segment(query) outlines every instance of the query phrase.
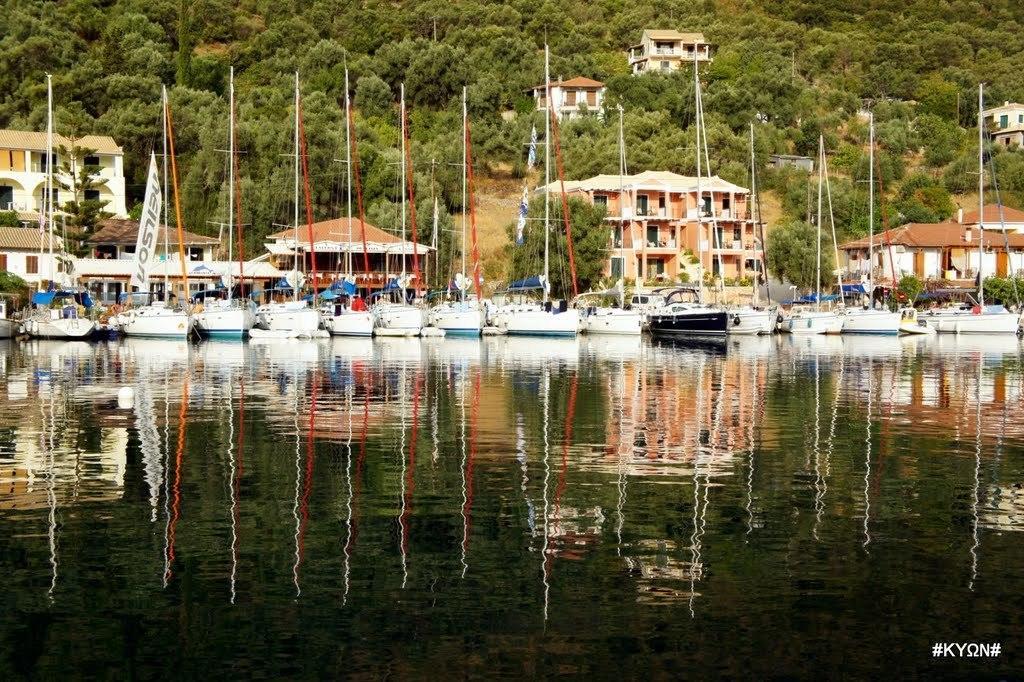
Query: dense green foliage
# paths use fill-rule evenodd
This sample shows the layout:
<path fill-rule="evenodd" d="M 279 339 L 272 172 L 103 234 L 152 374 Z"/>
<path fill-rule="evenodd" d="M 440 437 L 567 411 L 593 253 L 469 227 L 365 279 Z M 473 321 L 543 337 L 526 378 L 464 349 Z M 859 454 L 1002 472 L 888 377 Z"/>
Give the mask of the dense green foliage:
<path fill-rule="evenodd" d="M 62 224 L 66 250 L 76 255 L 84 255 L 88 250 L 84 240 L 87 235 L 94 230 L 102 219 L 111 215 L 104 210 L 107 201 L 88 197 L 91 191 L 98 191 L 107 181 L 99 176 L 99 166 L 85 164 L 85 160 L 94 154 L 94 150 L 75 145 L 69 148 L 62 145 L 57 149 L 62 160 L 60 171 L 63 177 L 71 178 L 69 183 L 62 183 L 61 189 L 72 197 L 59 207 L 65 214 L 66 218 Z"/>
<path fill-rule="evenodd" d="M 1024 298 L 1024 277 L 1019 276 L 1015 277 L 985 277 L 984 288 L 985 299 L 987 303 L 999 302 L 1009 307 L 1013 307 L 1019 310 L 1021 303 Z"/>
<path fill-rule="evenodd" d="M 141 194 L 147 154 L 160 144 L 160 87 L 168 84 L 175 122 L 185 217 L 190 229 L 211 234 L 225 215 L 227 107 L 224 97 L 229 65 L 236 68 L 244 214 L 251 246 L 292 217 L 293 78 L 300 72 L 316 218 L 343 212 L 344 130 L 342 109 L 345 65 L 350 68 L 368 215 L 392 230 L 398 193 L 396 97 L 404 82 L 411 110 L 412 153 L 419 197 L 438 192 L 446 214 L 461 210 L 459 100 L 467 85 L 478 173 L 519 176 L 524 172 L 523 145 L 538 117 L 525 90 L 543 80 L 543 41 L 552 45 L 552 75 L 595 77 L 607 82 L 609 105 L 623 104 L 630 171 L 653 168 L 694 172 L 692 74 L 630 76 L 625 51 L 647 27 L 703 31 L 717 47 L 715 61 L 702 72 L 712 171 L 733 182 L 748 183 L 748 123 L 757 121 L 757 157 L 762 166 L 771 152 L 813 154 L 822 132 L 832 159 L 834 212 L 841 239 L 866 232 L 866 125 L 860 110 L 871 108 L 878 124 L 880 183 L 893 202 L 879 198 L 878 223 L 947 217 L 954 208 L 948 193 L 970 192 L 975 182 L 971 160 L 977 82 L 988 83 L 988 101 L 1024 100 L 1024 5 L 1008 0 L 970 1 L 707 0 L 695 3 L 611 0 L 546 2 L 458 0 L 266 2 L 262 0 L 79 0 L 57 3 L 40 0 L 9 0 L 0 15 L 0 126 L 41 130 L 45 114 L 45 72 L 54 74 L 58 131 L 109 133 L 125 147 L 130 206 Z M 617 169 L 615 117 L 586 117 L 562 127 L 566 173 L 571 179 Z M 1024 198 L 1024 153 L 1002 151 L 994 157 L 1004 200 L 1019 205 Z M 790 174 L 766 174 L 765 187 L 781 193 L 787 218 L 805 218 L 807 192 L 802 180 Z"/>
<path fill-rule="evenodd" d="M 13 310 L 28 302 L 29 290 L 28 284 L 22 278 L 15 274 L 5 271 L 0 271 L 0 293 L 9 295 L 15 298 Z"/>
<path fill-rule="evenodd" d="M 898 293 L 903 300 L 909 305 L 914 305 L 918 296 L 924 291 L 924 282 L 912 273 L 901 277 L 898 283 Z"/>
<path fill-rule="evenodd" d="M 767 247 L 768 269 L 774 276 L 803 288 L 813 289 L 816 285 L 818 271 L 815 241 L 817 237 L 816 228 L 801 221 L 793 221 L 776 226 Z M 820 275 L 822 291 L 828 291 L 833 288 L 834 252 L 830 237 L 822 234 Z"/>
<path fill-rule="evenodd" d="M 0 211 L 0 227 L 17 227 L 21 225 L 17 211 Z"/>

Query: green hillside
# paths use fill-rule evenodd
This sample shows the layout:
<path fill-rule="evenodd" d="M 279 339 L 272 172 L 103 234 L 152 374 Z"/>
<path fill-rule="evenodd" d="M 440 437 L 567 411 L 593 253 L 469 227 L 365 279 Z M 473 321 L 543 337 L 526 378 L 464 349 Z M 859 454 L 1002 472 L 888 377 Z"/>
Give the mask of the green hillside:
<path fill-rule="evenodd" d="M 692 74 L 630 76 L 624 51 L 646 27 L 701 31 L 717 46 L 715 61 L 702 72 L 713 170 L 732 182 L 748 183 L 748 124 L 756 120 L 760 163 L 775 151 L 814 155 L 819 132 L 826 137 L 840 237 L 866 232 L 866 123 L 856 112 L 870 108 L 876 115 L 888 223 L 944 218 L 954 213 L 956 196 L 976 186 L 974 135 L 977 82 L 986 82 L 988 103 L 1024 99 L 1024 4 L 1010 0 L 984 2 L 928 0 L 769 0 L 762 2 L 474 1 L 208 0 L 7 0 L 0 15 L 0 127 L 43 129 L 45 114 L 45 73 L 53 73 L 58 131 L 67 134 L 94 132 L 112 135 L 126 148 L 131 199 L 141 196 L 144 159 L 160 141 L 160 85 L 170 86 L 183 179 L 185 216 L 189 229 L 209 233 L 226 212 L 226 83 L 229 64 L 236 68 L 244 211 L 251 245 L 291 217 L 292 73 L 300 72 L 317 218 L 342 211 L 344 65 L 351 71 L 368 219 L 390 229 L 395 223 L 398 180 L 397 92 L 403 80 L 408 94 L 420 217 L 431 215 L 430 194 L 435 187 L 448 214 L 460 211 L 460 129 L 458 97 L 468 84 L 477 172 L 485 181 L 520 176 L 530 127 L 539 121 L 524 90 L 543 80 L 543 42 L 551 45 L 553 75 L 593 77 L 607 82 L 609 103 L 625 107 L 629 167 L 694 173 Z M 615 121 L 590 118 L 562 126 L 567 174 L 574 179 L 617 169 Z M 807 193 L 803 177 L 765 173 L 765 184 L 781 202 L 783 220 L 804 217 Z M 1005 202 L 1018 205 L 1024 200 L 1024 152 L 1001 152 L 993 158 Z"/>

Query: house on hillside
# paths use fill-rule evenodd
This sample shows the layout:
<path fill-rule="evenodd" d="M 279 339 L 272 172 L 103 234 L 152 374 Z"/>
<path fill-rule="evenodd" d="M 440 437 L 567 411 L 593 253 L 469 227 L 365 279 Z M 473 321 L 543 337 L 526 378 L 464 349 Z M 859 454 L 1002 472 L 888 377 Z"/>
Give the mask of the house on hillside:
<path fill-rule="evenodd" d="M 697 178 L 664 171 L 646 171 L 635 175 L 601 175 L 580 181 L 567 181 L 564 186 L 569 197 L 579 196 L 591 203 L 605 207 L 609 231 L 608 258 L 603 271 L 606 277 L 670 282 L 689 271 L 696 261 L 702 263 L 704 272 L 713 272 L 725 278 L 750 277 L 760 270 L 763 255 L 755 224 L 749 217 L 749 190 L 717 178 L 701 178 L 699 196 Z M 560 183 L 554 182 L 547 188 L 553 195 L 561 191 Z M 543 194 L 546 188 L 540 187 L 535 194 Z"/>
<path fill-rule="evenodd" d="M 98 176 L 106 182 L 99 188 L 87 191 L 84 198 L 107 201 L 104 210 L 117 217 L 127 217 L 127 213 L 123 164 L 123 151 L 111 137 L 87 135 L 75 141 L 60 135 L 53 135 L 53 156 L 47 160 L 46 133 L 10 130 L 0 130 L 0 210 L 17 212 L 24 223 L 37 222 L 42 209 L 48 165 L 52 166 L 55 177 L 54 197 L 57 208 L 72 199 L 71 193 L 60 185 L 71 185 L 71 178 L 59 173 L 64 162 L 58 150 L 61 145 L 70 150 L 73 146 L 94 150 L 94 154 L 81 160 L 84 164 L 99 167 Z"/>
<path fill-rule="evenodd" d="M 603 114 L 605 87 L 602 82 L 583 77 L 577 77 L 567 80 L 559 80 L 550 84 L 551 94 L 554 109 L 559 119 L 580 117 L 584 112 Z M 528 90 L 536 102 L 536 111 L 546 111 L 548 107 L 546 85 L 540 84 Z"/>
<path fill-rule="evenodd" d="M 890 282 L 910 273 L 922 279 L 943 279 L 949 281 L 973 282 L 978 275 L 979 262 L 983 263 L 985 275 L 1004 277 L 1024 269 L 1024 212 L 1006 207 L 987 206 L 981 221 L 977 211 L 960 213 L 956 219 L 937 223 L 909 223 L 874 236 L 874 249 L 869 255 L 869 241 L 866 237 L 840 245 L 841 259 L 845 278 L 864 279 L 870 270 L 875 282 Z M 984 235 L 983 261 L 979 261 L 978 247 L 980 236 Z M 1005 234 L 1000 228 L 999 216 L 1000 208 L 1007 228 Z"/>
<path fill-rule="evenodd" d="M 992 140 L 997 144 L 1007 147 L 1014 145 L 1024 148 L 1024 104 L 1006 102 L 1001 106 L 987 109 L 982 112 L 984 126 Z"/>
<path fill-rule="evenodd" d="M 358 288 L 367 290 L 382 289 L 391 279 L 404 272 L 411 275 L 414 271 L 414 260 L 418 260 L 423 281 L 436 266 L 434 249 L 423 244 L 401 239 L 370 223 L 362 223 L 357 219 L 340 218 L 313 223 L 313 246 L 311 250 L 306 227 L 285 230 L 269 235 L 266 245 L 271 261 L 279 270 L 291 271 L 298 259 L 298 268 L 310 275 L 315 257 L 318 278 L 315 284 L 319 288 L 330 286 L 346 272 L 350 261 Z M 369 263 L 369 271 L 364 265 L 364 233 L 366 259 Z M 414 279 L 411 286 L 418 286 Z"/>
<path fill-rule="evenodd" d="M 684 33 L 673 30 L 664 30 L 648 29 L 643 31 L 640 42 L 630 47 L 627 52 L 630 68 L 634 75 L 652 72 L 671 72 L 690 65 L 695 61 L 705 63 L 712 61 L 712 48 L 701 32 Z"/>
<path fill-rule="evenodd" d="M 815 163 L 814 159 L 805 156 L 781 154 L 774 154 L 769 157 L 769 165 L 773 168 L 777 169 L 788 168 L 795 168 L 810 173 L 814 171 Z"/>

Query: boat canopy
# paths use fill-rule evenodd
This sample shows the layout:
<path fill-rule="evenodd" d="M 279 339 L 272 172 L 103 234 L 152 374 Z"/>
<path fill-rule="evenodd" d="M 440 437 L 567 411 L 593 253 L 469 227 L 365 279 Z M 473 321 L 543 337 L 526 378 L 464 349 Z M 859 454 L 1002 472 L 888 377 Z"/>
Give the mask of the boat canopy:
<path fill-rule="evenodd" d="M 508 292 L 518 292 L 543 289 L 548 291 L 548 283 L 545 277 L 540 275 L 510 282 L 507 288 Z"/>
<path fill-rule="evenodd" d="M 851 284 L 842 284 L 842 294 L 866 294 L 868 293 L 864 285 L 860 283 L 855 283 Z"/>
<path fill-rule="evenodd" d="M 32 304 L 39 306 L 46 306 L 50 305 L 56 300 L 67 298 L 71 298 L 77 303 L 79 303 L 88 309 L 93 306 L 93 302 L 87 291 L 61 290 L 50 289 L 46 291 L 36 292 L 32 295 Z"/>
<path fill-rule="evenodd" d="M 354 296 L 357 292 L 357 288 L 354 282 L 347 279 L 342 280 L 337 280 L 331 284 L 328 290 L 323 293 L 323 297 L 327 298 L 327 293 L 331 294 L 330 299 L 340 295 Z"/>
<path fill-rule="evenodd" d="M 784 305 L 801 304 L 805 304 L 821 302 L 834 302 L 839 300 L 839 295 L 835 294 L 819 295 L 814 293 L 810 293 L 799 298 L 781 302 Z"/>

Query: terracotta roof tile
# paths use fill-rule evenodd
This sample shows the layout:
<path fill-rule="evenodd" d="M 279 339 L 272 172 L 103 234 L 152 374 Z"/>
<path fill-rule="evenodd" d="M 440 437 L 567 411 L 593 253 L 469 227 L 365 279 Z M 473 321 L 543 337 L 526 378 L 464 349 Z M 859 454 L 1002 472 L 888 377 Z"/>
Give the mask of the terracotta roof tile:
<path fill-rule="evenodd" d="M 98 230 L 89 237 L 87 241 L 92 244 L 119 244 L 134 245 L 138 237 L 138 221 L 127 219 L 120 219 L 110 218 L 101 222 Z M 185 245 L 193 246 L 208 245 L 219 245 L 219 239 L 184 231 Z M 162 244 L 166 238 L 168 244 L 178 245 L 177 229 L 161 226 L 158 242 Z"/>
<path fill-rule="evenodd" d="M 972 230 L 972 241 L 965 241 L 969 224 L 965 217 L 965 224 L 949 221 L 938 223 L 911 223 L 876 234 L 874 240 L 875 248 L 883 248 L 888 244 L 917 248 L 948 248 L 952 247 L 977 248 L 977 229 Z M 997 250 L 1002 250 L 1004 243 L 1002 234 L 997 232 L 994 237 L 991 230 L 987 230 L 986 244 Z M 864 237 L 839 246 L 844 250 L 866 249 L 869 244 L 869 237 Z M 1024 234 L 1009 232 L 1007 236 L 1011 248 L 1024 248 Z"/>
<path fill-rule="evenodd" d="M 40 245 L 40 232 L 38 228 L 8 227 L 0 227 L 0 249 L 13 250 L 37 250 Z M 55 248 L 59 248 L 59 237 L 55 237 Z"/>
<path fill-rule="evenodd" d="M 348 242 L 350 237 L 353 242 L 361 241 L 362 237 L 361 233 L 360 222 L 357 218 L 353 218 L 350 226 L 348 218 L 338 218 L 329 220 L 313 223 L 314 242 Z M 386 244 L 395 244 L 402 243 L 402 239 L 366 221 L 365 228 L 367 242 Z M 267 240 L 289 240 L 295 237 L 294 227 L 268 235 Z M 298 244 L 309 246 L 307 225 L 300 225 L 298 231 Z"/>
<path fill-rule="evenodd" d="M 23 131 L 0 129 L 0 148 L 9 149 L 24 149 L 46 152 L 46 132 Z M 109 136 L 86 135 L 78 139 L 74 144 L 82 148 L 93 149 L 98 153 L 119 155 L 123 154 L 122 148 Z M 53 134 L 53 146 L 55 150 L 62 145 L 70 149 L 73 145 L 72 140 L 59 134 Z"/>

